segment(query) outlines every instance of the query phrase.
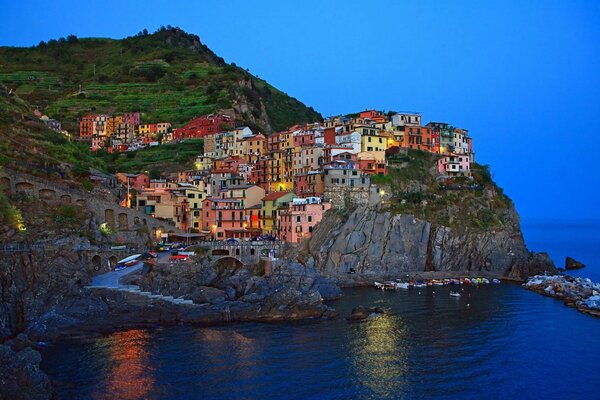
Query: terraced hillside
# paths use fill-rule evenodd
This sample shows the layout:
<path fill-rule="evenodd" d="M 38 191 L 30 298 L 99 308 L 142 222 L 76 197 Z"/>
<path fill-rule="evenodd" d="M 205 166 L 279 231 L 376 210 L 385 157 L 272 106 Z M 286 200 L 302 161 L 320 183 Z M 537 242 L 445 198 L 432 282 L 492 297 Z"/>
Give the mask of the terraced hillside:
<path fill-rule="evenodd" d="M 169 121 L 177 127 L 197 115 L 220 111 L 235 113 L 237 119 L 254 129 L 267 133 L 285 128 L 295 123 L 322 120 L 320 114 L 239 67 L 226 63 L 201 42 L 197 36 L 186 33 L 177 28 L 163 28 L 152 34 L 140 34 L 120 40 L 97 38 L 78 39 L 74 36 L 49 41 L 30 48 L 0 47 L 0 81 L 25 100 L 51 117 L 61 120 L 66 129 L 76 131 L 78 117 L 87 112 L 109 113 L 139 111 L 144 113 L 144 121 L 151 122 Z"/>

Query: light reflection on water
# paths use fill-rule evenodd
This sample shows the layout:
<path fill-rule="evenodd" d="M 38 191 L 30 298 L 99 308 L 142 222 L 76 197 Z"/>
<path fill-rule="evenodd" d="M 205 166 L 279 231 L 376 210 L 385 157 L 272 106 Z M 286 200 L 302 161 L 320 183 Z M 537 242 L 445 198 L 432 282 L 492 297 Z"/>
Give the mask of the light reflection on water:
<path fill-rule="evenodd" d="M 406 330 L 402 320 L 396 316 L 383 314 L 361 323 L 356 323 L 355 339 L 350 347 L 352 360 L 353 374 L 358 378 L 360 385 L 368 389 L 376 397 L 389 397 L 393 395 L 402 393 L 405 384 L 404 375 L 407 371 L 406 357 L 407 353 L 406 348 L 407 344 L 404 338 Z"/>
<path fill-rule="evenodd" d="M 476 288 L 465 288 L 460 299 L 449 298 L 450 288 L 430 288 L 420 291 L 383 292 L 368 288 L 346 290 L 344 298 L 332 304 L 342 313 L 337 320 L 311 323 L 243 324 L 205 328 L 174 327 L 148 331 L 128 331 L 97 339 L 55 343 L 44 351 L 42 368 L 50 374 L 62 399 L 198 399 L 316 399 L 447 398 L 451 399 L 480 398 L 595 398 L 600 391 L 600 381 L 596 378 L 597 362 L 600 357 L 600 319 L 593 318 L 566 307 L 560 302 L 522 289 L 515 285 L 502 284 Z M 383 307 L 387 314 L 357 323 L 347 323 L 344 318 L 358 304 Z"/>
<path fill-rule="evenodd" d="M 144 330 L 130 330 L 113 334 L 106 343 L 100 343 L 97 345 L 108 347 L 107 363 L 110 367 L 103 384 L 106 388 L 107 394 L 101 393 L 94 397 L 98 399 L 111 398 L 117 398 L 126 400 L 141 399 L 146 398 L 152 393 L 155 380 L 153 372 L 154 368 L 150 366 L 150 360 L 149 353 L 146 347 L 151 334 Z"/>

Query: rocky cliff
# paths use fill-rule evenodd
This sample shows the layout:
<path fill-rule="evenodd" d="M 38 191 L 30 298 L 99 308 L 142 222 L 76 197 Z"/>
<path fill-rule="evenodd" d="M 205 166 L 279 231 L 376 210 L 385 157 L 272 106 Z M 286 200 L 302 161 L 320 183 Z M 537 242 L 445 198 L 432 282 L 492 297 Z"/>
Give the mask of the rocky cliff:
<path fill-rule="evenodd" d="M 371 284 L 373 280 L 412 277 L 427 277 L 484 276 L 523 280 L 532 275 L 546 271 L 555 271 L 554 265 L 547 254 L 532 253 L 527 250 L 520 230 L 518 214 L 511 206 L 504 215 L 505 222 L 500 226 L 487 229 L 476 229 L 465 227 L 448 227 L 419 219 L 411 215 L 397 214 L 383 210 L 376 206 L 362 205 L 346 216 L 342 213 L 333 211 L 329 212 L 315 230 L 312 239 L 294 254 L 306 263 L 315 265 L 325 276 L 329 276 L 344 284 Z"/>

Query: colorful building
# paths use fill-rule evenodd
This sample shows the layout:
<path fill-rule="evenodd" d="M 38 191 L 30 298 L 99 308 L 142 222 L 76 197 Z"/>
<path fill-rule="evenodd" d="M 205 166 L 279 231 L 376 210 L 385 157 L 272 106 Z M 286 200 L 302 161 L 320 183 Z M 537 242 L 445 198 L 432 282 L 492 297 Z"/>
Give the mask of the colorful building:
<path fill-rule="evenodd" d="M 280 222 L 281 226 L 279 234 L 280 239 L 290 243 L 299 243 L 303 240 L 311 237 L 315 225 L 321 221 L 325 212 L 331 209 L 331 203 L 322 203 L 321 198 L 313 197 L 311 198 L 294 198 L 287 209 L 280 212 Z"/>

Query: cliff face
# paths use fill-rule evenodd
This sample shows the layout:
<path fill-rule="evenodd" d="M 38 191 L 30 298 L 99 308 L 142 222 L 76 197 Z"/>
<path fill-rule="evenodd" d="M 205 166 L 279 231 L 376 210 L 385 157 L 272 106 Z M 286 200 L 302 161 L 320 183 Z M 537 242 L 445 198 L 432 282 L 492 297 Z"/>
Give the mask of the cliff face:
<path fill-rule="evenodd" d="M 380 211 L 375 207 L 361 206 L 345 218 L 334 212 L 330 212 L 314 231 L 313 237 L 298 256 L 311 264 L 311 257 L 316 266 L 324 275 L 333 277 L 342 284 L 370 284 L 375 279 L 415 277 L 487 276 L 523 280 L 530 275 L 546 271 L 556 271 L 548 255 L 531 253 L 526 248 L 514 207 L 507 210 L 505 217 L 507 222 L 495 229 L 479 230 L 467 228 L 451 228 L 418 219 L 410 215 L 394 215 L 388 211 Z"/>

